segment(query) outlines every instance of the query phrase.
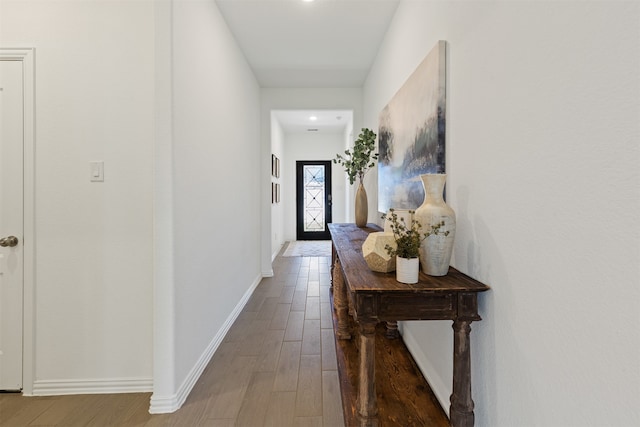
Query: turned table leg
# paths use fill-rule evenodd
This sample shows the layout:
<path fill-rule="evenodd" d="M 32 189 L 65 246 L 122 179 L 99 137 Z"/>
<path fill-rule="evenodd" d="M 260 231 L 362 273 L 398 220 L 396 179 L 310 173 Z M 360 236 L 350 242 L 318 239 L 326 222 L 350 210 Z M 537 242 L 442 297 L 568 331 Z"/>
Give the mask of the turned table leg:
<path fill-rule="evenodd" d="M 386 321 L 386 330 L 385 335 L 387 339 L 396 339 L 400 337 L 400 335 L 398 329 L 398 322 L 396 321 Z"/>
<path fill-rule="evenodd" d="M 351 335 L 349 330 L 348 309 L 348 300 L 346 286 L 339 260 L 337 257 L 333 269 L 334 301 L 338 324 L 338 329 L 335 335 L 340 339 L 350 339 Z"/>
<path fill-rule="evenodd" d="M 450 400 L 451 404 L 450 409 L 450 419 L 452 427 L 473 427 L 474 423 L 474 403 L 472 399 L 471 386 L 470 336 L 470 320 L 455 320 L 453 324 L 454 336 L 453 384 L 452 394 Z"/>
<path fill-rule="evenodd" d="M 330 278 L 330 292 L 333 292 L 334 288 L 334 269 L 336 265 L 337 255 L 337 253 L 335 247 L 332 242 L 331 253 L 331 257 Z"/>
<path fill-rule="evenodd" d="M 376 323 L 371 321 L 361 322 L 359 323 L 360 335 L 359 385 L 358 394 L 357 409 L 359 417 L 359 421 L 360 427 L 367 427 L 378 426 L 376 393 L 375 382 L 375 331 Z"/>

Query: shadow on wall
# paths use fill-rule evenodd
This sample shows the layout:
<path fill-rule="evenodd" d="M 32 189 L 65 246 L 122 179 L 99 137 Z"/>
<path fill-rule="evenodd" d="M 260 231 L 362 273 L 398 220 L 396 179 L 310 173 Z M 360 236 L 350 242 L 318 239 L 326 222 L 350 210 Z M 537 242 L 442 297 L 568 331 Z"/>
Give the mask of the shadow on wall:
<path fill-rule="evenodd" d="M 513 303 L 516 299 L 503 259 L 489 228 L 481 218 L 476 216 L 474 221 L 470 220 L 468 209 L 470 193 L 468 187 L 462 186 L 457 191 L 457 208 L 456 213 L 459 230 L 468 230 L 470 234 L 465 253 L 466 259 L 458 258 L 466 268 L 465 273 L 490 286 L 492 290 L 479 296 L 479 312 L 484 320 L 472 323 L 471 335 L 473 374 L 472 383 L 477 425 L 507 425 L 515 420 L 499 419 L 504 407 L 520 403 L 522 407 L 516 413 L 526 414 L 527 425 L 537 425 L 536 410 L 526 403 L 536 400 L 531 392 L 537 388 L 533 386 L 533 373 L 526 354 L 518 343 L 527 337 L 513 329 L 514 319 L 518 316 L 517 308 Z M 510 342 L 508 347 L 511 354 L 497 354 L 496 335 Z M 500 379 L 507 378 L 520 384 L 516 387 L 503 384 L 498 388 L 498 365 L 500 369 Z M 500 396 L 497 390 L 509 390 L 518 389 L 519 396 Z M 516 362 L 510 366 L 500 365 L 500 360 Z M 483 254 L 491 254 L 491 262 L 483 258 Z M 526 389 L 529 394 L 521 395 Z"/>

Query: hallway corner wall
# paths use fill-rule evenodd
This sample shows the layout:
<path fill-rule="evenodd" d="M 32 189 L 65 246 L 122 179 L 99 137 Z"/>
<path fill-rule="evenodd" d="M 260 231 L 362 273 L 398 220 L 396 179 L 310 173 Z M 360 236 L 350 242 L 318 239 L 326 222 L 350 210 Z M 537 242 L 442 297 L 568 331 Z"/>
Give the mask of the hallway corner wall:
<path fill-rule="evenodd" d="M 173 133 L 174 295 L 175 322 L 174 326 L 175 376 L 176 391 L 182 396 L 193 384 L 224 336 L 238 310 L 261 278 L 260 261 L 261 206 L 260 153 L 260 90 L 254 75 L 214 2 L 198 0 L 194 1 L 174 1 L 172 22 L 173 44 L 172 76 L 173 90 Z"/>

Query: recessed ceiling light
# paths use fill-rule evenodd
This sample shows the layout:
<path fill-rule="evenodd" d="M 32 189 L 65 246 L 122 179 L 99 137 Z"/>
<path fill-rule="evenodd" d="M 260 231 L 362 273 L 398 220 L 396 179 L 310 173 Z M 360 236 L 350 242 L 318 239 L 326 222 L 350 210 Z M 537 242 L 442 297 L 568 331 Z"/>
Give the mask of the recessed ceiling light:
<path fill-rule="evenodd" d="M 315 0 L 302 0 L 305 2 L 312 2 Z"/>
<path fill-rule="evenodd" d="M 315 116 L 311 116 L 308 118 L 312 121 L 316 121 L 317 119 L 317 117 Z"/>

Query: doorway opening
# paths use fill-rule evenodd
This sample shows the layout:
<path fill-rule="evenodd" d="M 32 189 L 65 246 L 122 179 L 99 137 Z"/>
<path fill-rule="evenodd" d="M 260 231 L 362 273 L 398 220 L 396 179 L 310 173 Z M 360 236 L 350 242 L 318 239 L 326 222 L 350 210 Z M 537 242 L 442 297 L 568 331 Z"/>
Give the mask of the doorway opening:
<path fill-rule="evenodd" d="M 267 166 L 268 180 L 271 186 L 264 186 L 266 191 L 280 188 L 280 202 L 274 202 L 273 191 L 267 196 L 271 201 L 269 213 L 271 227 L 267 230 L 270 235 L 265 235 L 270 249 L 270 257 L 264 257 L 265 272 L 271 268 L 271 264 L 285 243 L 300 240 L 331 240 L 327 228 L 328 222 L 346 222 L 349 214 L 347 207 L 351 205 L 348 200 L 352 195 L 343 171 L 330 161 L 339 153 L 343 153 L 352 144 L 353 128 L 353 110 L 321 109 L 271 109 L 270 144 L 269 158 L 277 157 L 280 161 L 280 174 L 273 175 L 273 169 Z M 307 223 L 306 228 L 300 217 L 305 211 L 298 206 L 304 203 L 304 193 L 299 187 L 303 180 L 298 180 L 297 162 L 324 162 L 322 171 L 325 175 L 308 181 L 307 197 Z M 315 176 L 317 171 L 308 170 L 308 176 Z M 315 195 L 315 201 L 309 193 L 322 192 Z M 313 165 L 313 169 L 318 169 L 318 163 Z M 325 216 L 317 216 L 320 210 Z M 311 211 L 312 206 L 317 212 Z"/>

